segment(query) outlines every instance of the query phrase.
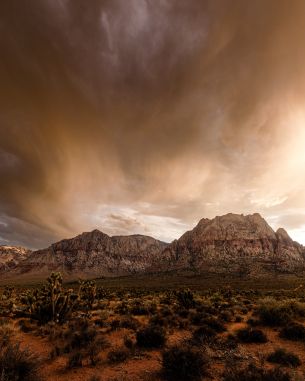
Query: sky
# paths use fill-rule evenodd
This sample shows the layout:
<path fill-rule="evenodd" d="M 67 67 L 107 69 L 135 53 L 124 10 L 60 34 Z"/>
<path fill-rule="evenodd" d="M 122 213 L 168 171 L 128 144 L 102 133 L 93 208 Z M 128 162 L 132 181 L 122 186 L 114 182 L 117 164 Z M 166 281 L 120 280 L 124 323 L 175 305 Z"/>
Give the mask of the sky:
<path fill-rule="evenodd" d="M 295 240 L 305 244 L 305 2 L 301 0 L 101 0 L 2 0 L 0 7 L 0 244 L 20 245 L 32 248 L 47 247 L 50 243 L 96 228 L 110 235 L 141 233 L 169 242 L 195 226 L 202 217 L 210 218 L 230 212 L 247 214 L 258 212 L 275 228 L 284 227 Z"/>

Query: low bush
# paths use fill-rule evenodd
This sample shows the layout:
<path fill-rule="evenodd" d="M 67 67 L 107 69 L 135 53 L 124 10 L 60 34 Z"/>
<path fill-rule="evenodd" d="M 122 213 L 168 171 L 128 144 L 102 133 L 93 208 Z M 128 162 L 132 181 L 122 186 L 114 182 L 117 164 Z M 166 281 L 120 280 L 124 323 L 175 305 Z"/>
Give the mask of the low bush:
<path fill-rule="evenodd" d="M 208 326 L 203 326 L 194 331 L 193 336 L 193 341 L 196 343 L 202 344 L 212 339 L 216 336 L 217 332 L 210 327 Z"/>
<path fill-rule="evenodd" d="M 83 357 L 81 352 L 77 351 L 69 356 L 67 364 L 67 368 L 70 369 L 75 368 L 82 367 L 82 361 Z"/>
<path fill-rule="evenodd" d="M 124 362 L 128 358 L 130 354 L 128 350 L 125 348 L 119 348 L 117 349 L 112 350 L 108 353 L 107 357 L 110 363 L 117 363 Z"/>
<path fill-rule="evenodd" d="M 271 369 L 266 369 L 257 366 L 253 364 L 249 364 L 246 368 L 241 369 L 236 367 L 228 367 L 224 370 L 222 381 L 291 381 L 292 379 L 289 373 L 279 368 Z"/>
<path fill-rule="evenodd" d="M 36 357 L 27 350 L 21 350 L 19 344 L 13 345 L 9 343 L 7 345 L 3 345 L 0 349 L 0 377 L 1 381 L 40 381 L 41 379 L 38 372 L 39 370 L 39 363 Z"/>
<path fill-rule="evenodd" d="M 236 335 L 239 341 L 243 343 L 265 343 L 268 341 L 266 336 L 262 330 L 248 327 L 241 329 L 237 331 Z"/>
<path fill-rule="evenodd" d="M 297 367 L 301 365 L 301 361 L 300 361 L 299 357 L 292 353 L 285 350 L 286 349 L 279 348 L 272 353 L 267 357 L 267 361 L 278 364 L 286 366 L 295 367 Z"/>
<path fill-rule="evenodd" d="M 292 300 L 279 302 L 274 299 L 269 297 L 262 300 L 257 310 L 258 315 L 261 323 L 270 326 L 281 326 L 286 324 L 294 319 L 299 318 L 305 316 L 305 304 L 297 302 Z"/>
<path fill-rule="evenodd" d="M 147 348 L 159 348 L 163 347 L 166 341 L 166 336 L 165 331 L 162 327 L 153 325 L 152 325 L 138 331 L 136 334 L 137 345 L 140 347 Z"/>
<path fill-rule="evenodd" d="M 172 380 L 182 380 L 180 381 L 193 380 L 191 381 L 200 380 L 205 375 L 207 375 L 208 367 L 208 358 L 199 351 L 191 347 L 187 348 L 181 348 L 176 346 L 169 349 L 162 353 L 162 363 L 163 371 L 165 378 Z"/>
<path fill-rule="evenodd" d="M 284 327 L 280 332 L 280 337 L 283 338 L 290 340 L 297 341 L 305 341 L 305 327 L 302 325 L 298 323 L 292 323 Z"/>

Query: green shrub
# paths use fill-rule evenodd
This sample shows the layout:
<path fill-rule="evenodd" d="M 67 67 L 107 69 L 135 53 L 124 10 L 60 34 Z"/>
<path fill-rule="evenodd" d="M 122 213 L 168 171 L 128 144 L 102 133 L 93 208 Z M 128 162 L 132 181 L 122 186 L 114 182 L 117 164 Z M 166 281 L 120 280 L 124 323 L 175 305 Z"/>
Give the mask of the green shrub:
<path fill-rule="evenodd" d="M 266 336 L 263 331 L 259 329 L 255 329 L 248 327 L 241 329 L 237 331 L 236 335 L 239 341 L 245 343 L 265 343 L 268 341 Z"/>
<path fill-rule="evenodd" d="M 163 347 L 166 341 L 166 336 L 165 331 L 162 327 L 153 325 L 152 325 L 138 331 L 136 334 L 137 345 L 140 347 L 147 348 L 159 348 Z"/>
<path fill-rule="evenodd" d="M 208 358 L 199 351 L 193 348 L 182 348 L 175 346 L 163 352 L 162 357 L 162 366 L 164 374 L 167 379 L 174 380 L 182 380 L 180 381 L 193 380 L 191 381 L 199 380 L 205 375 L 207 374 L 208 368 Z"/>
<path fill-rule="evenodd" d="M 302 364 L 299 358 L 299 357 L 292 353 L 285 350 L 286 349 L 279 348 L 272 353 L 267 357 L 267 361 L 278 364 L 286 366 L 297 367 Z"/>

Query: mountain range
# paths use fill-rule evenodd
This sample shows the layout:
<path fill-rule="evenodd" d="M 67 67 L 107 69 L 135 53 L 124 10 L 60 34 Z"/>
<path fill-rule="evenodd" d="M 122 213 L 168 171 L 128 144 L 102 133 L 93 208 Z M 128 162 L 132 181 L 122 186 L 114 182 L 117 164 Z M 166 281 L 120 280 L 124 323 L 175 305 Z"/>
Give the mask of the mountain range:
<path fill-rule="evenodd" d="M 45 249 L 31 251 L 23 248 L 7 246 L 0 246 L 0 273 L 2 278 L 43 278 L 52 271 L 61 271 L 68 278 L 75 279 L 79 277 L 91 278 L 96 277 L 113 277 L 139 274 L 186 271 L 194 274 L 211 273 L 220 275 L 225 274 L 241 277 L 251 277 L 267 276 L 271 274 L 305 274 L 305 247 L 291 239 L 286 231 L 281 228 L 275 232 L 258 213 L 251 215 L 242 215 L 229 213 L 223 216 L 218 216 L 213 219 L 202 218 L 194 229 L 186 232 L 179 239 L 169 243 L 162 242 L 151 237 L 142 235 L 116 236 L 110 236 L 98 230 L 83 233 L 73 238 L 60 241 Z"/>

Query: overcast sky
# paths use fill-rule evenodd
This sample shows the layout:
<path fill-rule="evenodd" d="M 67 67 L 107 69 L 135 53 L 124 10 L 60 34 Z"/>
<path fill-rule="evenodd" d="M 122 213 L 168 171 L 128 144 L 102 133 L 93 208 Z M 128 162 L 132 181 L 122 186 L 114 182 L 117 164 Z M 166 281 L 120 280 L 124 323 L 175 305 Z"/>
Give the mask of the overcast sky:
<path fill-rule="evenodd" d="M 0 244 L 16 244 L 34 248 L 44 247 L 57 240 L 97 228 L 111 235 L 141 233 L 167 241 L 177 238 L 204 217 L 210 218 L 230 212 L 249 214 L 260 212 L 274 228 L 282 226 L 298 241 L 305 243 L 305 1 L 301 0 L 63 0 L 1 0 L 0 8 Z"/>

